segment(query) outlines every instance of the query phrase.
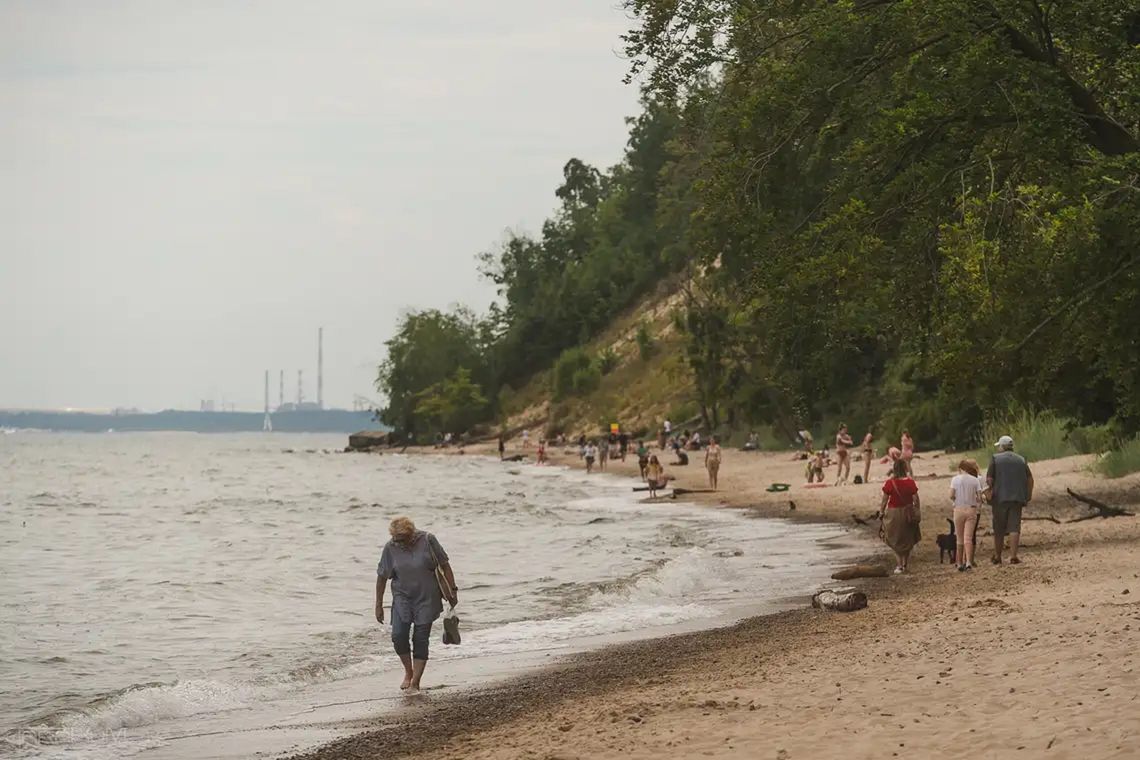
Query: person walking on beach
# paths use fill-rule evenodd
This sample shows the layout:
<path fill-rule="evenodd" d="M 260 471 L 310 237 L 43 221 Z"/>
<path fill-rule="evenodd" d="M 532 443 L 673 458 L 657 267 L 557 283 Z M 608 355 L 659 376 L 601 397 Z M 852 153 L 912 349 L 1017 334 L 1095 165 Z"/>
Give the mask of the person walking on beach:
<path fill-rule="evenodd" d="M 958 466 L 959 473 L 950 481 L 950 495 L 953 505 L 953 520 L 957 537 L 956 555 L 959 571 L 963 572 L 973 568 L 975 547 L 974 536 L 977 525 L 982 492 L 984 488 L 979 477 L 979 467 L 973 459 L 962 459 Z"/>
<path fill-rule="evenodd" d="M 849 447 L 854 445 L 853 440 L 848 432 L 848 428 L 846 424 L 841 424 L 838 431 L 835 439 L 837 459 L 838 460 L 836 486 L 846 483 L 850 473 L 850 454 Z"/>
<path fill-rule="evenodd" d="M 503 460 L 505 456 L 505 444 L 504 435 L 500 434 L 498 437 L 498 452 L 501 460 Z"/>
<path fill-rule="evenodd" d="M 434 535 L 417 529 L 410 518 L 398 517 L 391 521 L 389 530 L 391 538 L 384 547 L 378 564 L 375 597 L 375 618 L 380 623 L 384 622 L 383 600 L 388 582 L 392 584 L 391 626 L 394 648 L 406 670 L 400 689 L 418 693 L 429 656 L 429 642 L 432 625 L 443 611 L 444 587 L 450 604 L 454 606 L 458 600 L 457 587 L 447 554 Z M 443 584 L 435 572 L 438 567 L 444 578 Z"/>
<path fill-rule="evenodd" d="M 706 450 L 705 465 L 708 472 L 710 488 L 715 492 L 718 487 L 718 476 L 721 459 L 721 448 L 715 435 L 711 436 Z"/>
<path fill-rule="evenodd" d="M 1009 435 L 1002 435 L 995 445 L 998 450 L 987 469 L 986 482 L 991 491 L 991 499 L 993 515 L 994 552 L 991 562 L 997 566 L 1003 563 L 1004 538 L 1008 535 L 1010 544 L 1010 564 L 1020 564 L 1018 553 L 1023 507 L 1032 500 L 1034 487 L 1033 476 L 1025 459 L 1014 452 L 1014 441 Z"/>
<path fill-rule="evenodd" d="M 910 435 L 908 430 L 903 430 L 901 438 L 901 458 L 906 464 L 908 475 L 913 476 L 912 460 L 914 456 L 914 442 Z"/>
<path fill-rule="evenodd" d="M 619 436 L 619 448 L 620 460 L 624 463 L 629 445 L 629 435 L 623 431 Z"/>
<path fill-rule="evenodd" d="M 657 494 L 657 490 L 666 486 L 667 482 L 665 478 L 664 469 L 660 463 L 657 456 L 654 455 L 650 457 L 647 468 L 646 481 L 649 488 L 651 498 L 656 498 Z"/>
<path fill-rule="evenodd" d="M 597 446 L 591 441 L 584 447 L 584 456 L 587 474 L 591 474 L 593 470 L 593 466 L 598 454 Z"/>
<path fill-rule="evenodd" d="M 894 463 L 892 475 L 883 485 L 879 515 L 883 523 L 883 535 L 886 542 L 896 554 L 897 562 L 894 572 L 898 574 L 907 572 L 910 553 L 921 539 L 920 526 L 920 503 L 917 485 L 909 475 L 905 462 L 900 459 Z"/>
<path fill-rule="evenodd" d="M 605 471 L 609 456 L 610 444 L 607 438 L 603 437 L 599 446 L 598 447 L 598 462 L 600 471 Z"/>
<path fill-rule="evenodd" d="M 863 483 L 869 483 L 869 475 L 872 459 L 874 458 L 873 435 L 873 430 L 869 427 L 864 437 L 862 443 L 862 452 L 864 463 Z"/>
<path fill-rule="evenodd" d="M 636 452 L 638 457 L 640 474 L 641 480 L 646 480 L 647 476 L 647 470 L 649 462 L 649 451 L 644 442 L 645 441 L 640 441 Z"/>
<path fill-rule="evenodd" d="M 529 449 L 530 445 L 529 438 L 529 431 L 524 429 L 522 432 L 522 442 L 524 450 Z"/>

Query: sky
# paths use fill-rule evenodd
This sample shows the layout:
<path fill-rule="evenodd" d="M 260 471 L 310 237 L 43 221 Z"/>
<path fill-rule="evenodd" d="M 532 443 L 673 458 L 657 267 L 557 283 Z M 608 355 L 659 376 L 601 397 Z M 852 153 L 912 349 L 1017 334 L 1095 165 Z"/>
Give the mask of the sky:
<path fill-rule="evenodd" d="M 475 255 L 499 244 L 507 228 L 534 232 L 554 207 L 563 164 L 572 156 L 603 167 L 619 160 L 626 136 L 624 118 L 637 112 L 637 87 L 624 84 L 620 36 L 631 24 L 615 0 L 240 0 L 0 0 L 0 408 L 197 408 L 202 399 L 260 410 L 265 369 L 271 371 L 271 402 L 277 403 L 279 370 L 286 370 L 286 400 L 295 400 L 297 369 L 304 369 L 305 400 L 316 400 L 316 329 L 324 326 L 324 405 L 349 408 L 357 394 L 375 400 L 375 368 L 403 310 L 465 303 L 482 312 L 495 296 L 494 286 L 477 275 Z"/>

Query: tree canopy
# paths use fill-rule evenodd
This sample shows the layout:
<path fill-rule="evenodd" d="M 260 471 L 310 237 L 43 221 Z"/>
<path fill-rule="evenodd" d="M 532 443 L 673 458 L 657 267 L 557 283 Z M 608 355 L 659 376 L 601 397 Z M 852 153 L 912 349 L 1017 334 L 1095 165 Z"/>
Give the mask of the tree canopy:
<path fill-rule="evenodd" d="M 484 321 L 462 318 L 463 330 L 404 322 L 380 375 L 391 402 L 385 418 L 412 425 L 414 395 L 465 368 L 491 399 L 501 385 L 519 384 L 598 332 L 610 318 L 674 272 L 684 271 L 685 305 L 676 316 L 697 401 L 708 425 L 777 421 L 784 429 L 841 416 L 856 424 L 906 425 L 926 442 L 969 443 L 988 415 L 1012 405 L 1049 409 L 1082 422 L 1110 422 L 1127 433 L 1140 427 L 1140 121 L 1140 7 L 1132 0 L 768 0 L 625 0 L 632 27 L 623 40 L 644 96 L 621 163 L 604 171 L 571 158 L 555 193 L 559 205 L 537 237 L 511 233 L 500 248 L 480 255 L 480 270 L 499 285 L 501 301 Z M 421 339 L 440 342 L 436 349 L 414 346 Z"/>

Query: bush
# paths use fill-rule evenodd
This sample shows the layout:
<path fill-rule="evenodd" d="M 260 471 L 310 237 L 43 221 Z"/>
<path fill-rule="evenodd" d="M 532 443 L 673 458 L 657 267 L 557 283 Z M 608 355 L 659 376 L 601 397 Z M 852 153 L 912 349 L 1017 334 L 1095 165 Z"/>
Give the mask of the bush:
<path fill-rule="evenodd" d="M 1094 453 L 1098 454 L 1106 452 L 1114 448 L 1115 438 L 1107 426 L 1091 425 L 1073 428 L 1068 434 L 1069 441 L 1078 452 L 1084 454 Z"/>
<path fill-rule="evenodd" d="M 607 348 L 598 354 L 596 362 L 601 374 L 608 374 L 617 366 L 619 359 L 617 355 L 612 348 Z"/>
<path fill-rule="evenodd" d="M 1070 422 L 1049 412 L 1018 411 L 1001 418 L 990 419 L 984 427 L 982 446 L 987 463 L 992 453 L 993 444 L 1003 435 L 1010 435 L 1015 443 L 1015 450 L 1029 461 L 1039 461 L 1070 456 L 1080 453 L 1068 436 L 1067 430 L 1071 427 Z"/>
<path fill-rule="evenodd" d="M 655 341 L 650 333 L 647 323 L 641 322 L 638 326 L 635 336 L 635 340 L 637 344 L 640 358 L 644 361 L 648 360 L 655 354 L 656 350 Z"/>
<path fill-rule="evenodd" d="M 574 372 L 572 379 L 572 387 L 574 394 L 580 396 L 585 395 L 597 389 L 601 383 L 601 372 L 597 365 L 591 363 L 581 367 Z"/>
<path fill-rule="evenodd" d="M 592 360 L 583 349 L 576 347 L 563 351 L 555 363 L 553 373 L 553 395 L 555 400 L 561 400 L 575 394 L 577 384 L 575 378 L 582 370 L 588 370 L 591 366 Z"/>
<path fill-rule="evenodd" d="M 1140 470 L 1140 435 L 1120 444 L 1117 448 L 1099 459 L 1094 468 L 1108 478 L 1117 478 Z"/>

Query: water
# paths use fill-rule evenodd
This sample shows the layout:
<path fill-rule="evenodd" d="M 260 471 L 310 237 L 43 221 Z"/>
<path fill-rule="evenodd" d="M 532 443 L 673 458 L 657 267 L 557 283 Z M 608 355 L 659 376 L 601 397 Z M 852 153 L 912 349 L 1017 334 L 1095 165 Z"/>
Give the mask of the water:
<path fill-rule="evenodd" d="M 50 757 L 194 756 L 174 749 L 169 737 L 228 720 L 223 731 L 237 731 L 268 705 L 311 703 L 355 683 L 353 697 L 391 689 L 399 667 L 372 612 L 376 564 L 390 517 L 405 513 L 437 536 L 451 556 L 461 590 L 464 646 L 444 649 L 433 634 L 433 670 L 440 678 L 449 659 L 464 658 L 474 680 L 530 652 L 569 651 L 623 636 L 659 635 L 665 626 L 719 624 L 769 607 L 786 595 L 802 593 L 818 584 L 837 560 L 823 546 L 845 535 L 840 528 L 749 518 L 738 511 L 635 502 L 630 481 L 556 468 L 501 464 L 484 458 L 341 454 L 342 436 L 143 434 L 74 435 L 19 433 L 0 436 L 0 470 L 6 474 L 0 509 L 0 756 Z"/>

